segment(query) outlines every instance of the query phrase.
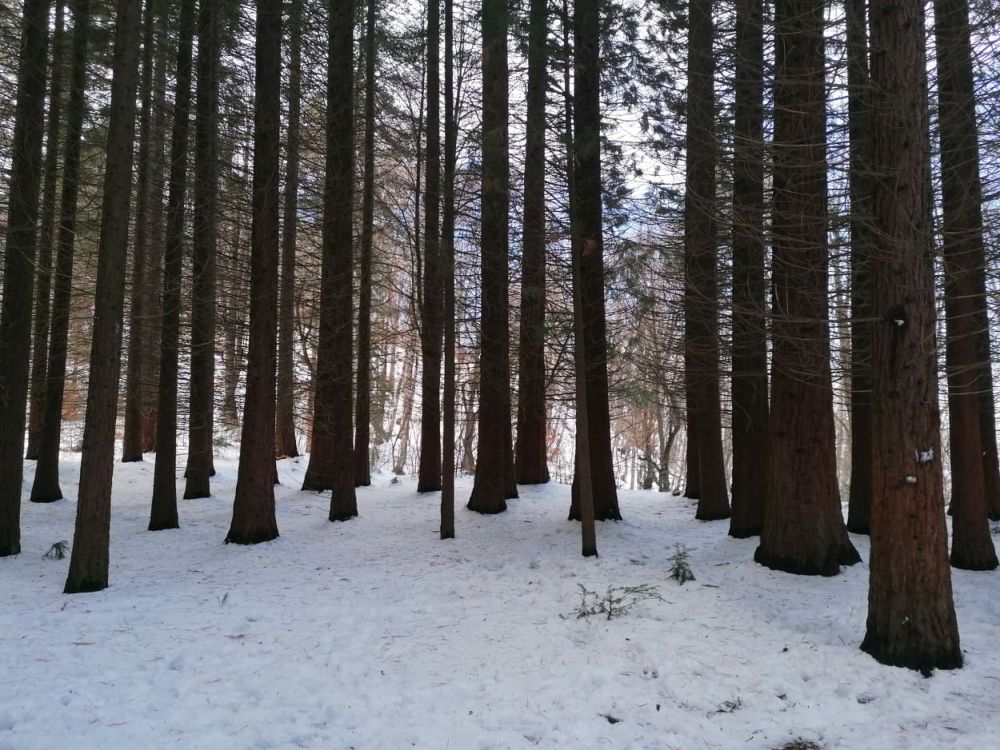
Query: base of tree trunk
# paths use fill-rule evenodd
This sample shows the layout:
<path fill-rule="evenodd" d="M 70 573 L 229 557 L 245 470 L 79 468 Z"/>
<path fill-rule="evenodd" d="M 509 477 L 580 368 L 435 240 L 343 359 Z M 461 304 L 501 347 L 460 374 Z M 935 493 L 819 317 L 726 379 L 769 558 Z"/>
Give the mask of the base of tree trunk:
<path fill-rule="evenodd" d="M 870 533 L 870 525 L 867 518 L 862 520 L 856 519 L 852 519 L 849 515 L 847 522 L 847 528 L 848 532 L 868 536 Z"/>
<path fill-rule="evenodd" d="M 200 487 L 194 488 L 186 487 L 184 492 L 181 498 L 186 500 L 203 499 L 211 497 L 211 492 L 209 488 L 205 487 Z"/>
<path fill-rule="evenodd" d="M 130 455 L 123 455 L 121 459 L 121 463 L 128 463 L 143 462 L 143 456 L 141 453 L 137 455 L 128 454 Z"/>
<path fill-rule="evenodd" d="M 724 506 L 703 508 L 701 503 L 698 507 L 695 518 L 701 521 L 709 521 L 724 520 L 731 517 L 731 512 L 727 504 Z"/>
<path fill-rule="evenodd" d="M 355 481 L 355 487 L 366 487 L 371 486 L 371 481 L 369 476 L 365 478 L 357 479 Z"/>
<path fill-rule="evenodd" d="M 179 529 L 179 522 L 176 520 L 164 520 L 150 521 L 147 531 L 155 531 L 175 529 Z"/>
<path fill-rule="evenodd" d="M 352 512 L 348 511 L 339 511 L 335 513 L 331 512 L 329 516 L 329 522 L 344 522 L 355 518 L 359 515 L 357 511 Z"/>
<path fill-rule="evenodd" d="M 888 639 L 868 631 L 860 648 L 882 664 L 889 666 L 902 667 L 918 671 L 925 677 L 929 677 L 933 669 L 951 670 L 961 668 L 963 664 L 961 650 L 957 642 L 952 645 L 942 644 L 940 639 L 933 638 L 921 639 L 920 643 L 899 642 L 903 639 Z"/>
<path fill-rule="evenodd" d="M 852 544 L 839 547 L 831 547 L 821 559 L 810 559 L 799 556 L 786 556 L 778 554 L 768 553 L 762 546 L 758 546 L 754 554 L 755 562 L 771 569 L 798 575 L 806 575 L 830 577 L 839 574 L 841 565 L 847 566 L 860 562 L 860 556 Z"/>
<path fill-rule="evenodd" d="M 224 540 L 225 544 L 251 545 L 271 541 L 279 536 L 278 531 L 276 527 L 267 527 L 267 528 L 247 530 L 235 531 L 231 529 Z"/>
<path fill-rule="evenodd" d="M 999 563 L 994 549 L 971 550 L 959 549 L 953 545 L 950 559 L 950 563 L 953 568 L 974 571 L 987 571 L 996 569 Z"/>
<path fill-rule="evenodd" d="M 439 492 L 442 488 L 439 482 L 437 483 L 430 482 L 425 484 L 418 481 L 417 492 L 422 493 Z"/>
<path fill-rule="evenodd" d="M 57 502 L 63 498 L 61 496 L 57 498 L 40 498 L 36 499 L 35 497 L 30 498 L 30 502 L 41 504 L 47 504 Z"/>
<path fill-rule="evenodd" d="M 0 557 L 14 556 L 21 554 L 21 547 L 19 543 L 13 544 L 0 544 Z"/>
<path fill-rule="evenodd" d="M 108 585 L 107 579 L 85 578 L 81 579 L 68 579 L 64 588 L 64 594 L 87 593 L 97 592 L 106 589 Z"/>
<path fill-rule="evenodd" d="M 36 503 L 49 503 L 64 499 L 64 497 L 58 484 L 54 486 L 48 486 L 44 484 L 40 487 L 36 484 L 32 489 L 30 497 L 30 501 Z"/>
<path fill-rule="evenodd" d="M 760 535 L 762 524 L 758 522 L 747 524 L 735 524 L 731 523 L 728 535 L 733 538 L 740 539 L 751 538 Z"/>
<path fill-rule="evenodd" d="M 466 505 L 467 509 L 471 511 L 486 515 L 498 514 L 507 511 L 507 506 L 504 498 L 498 504 L 494 503 L 486 504 L 478 501 L 475 491 Z"/>

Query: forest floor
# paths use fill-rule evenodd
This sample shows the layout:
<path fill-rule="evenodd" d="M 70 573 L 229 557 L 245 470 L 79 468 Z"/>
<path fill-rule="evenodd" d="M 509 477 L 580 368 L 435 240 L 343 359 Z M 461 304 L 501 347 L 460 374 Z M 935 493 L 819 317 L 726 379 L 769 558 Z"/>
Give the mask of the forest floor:
<path fill-rule="evenodd" d="M 433 750 L 542 747 L 773 750 L 799 739 L 826 750 L 996 748 L 1000 729 L 1000 573 L 953 572 L 965 668 L 925 678 L 908 670 L 883 667 L 859 650 L 866 618 L 867 568 L 861 563 L 830 579 L 789 576 L 753 564 L 754 541 L 728 538 L 727 522 L 697 523 L 690 501 L 654 492 L 620 492 L 624 522 L 598 524 L 599 559 L 580 557 L 579 525 L 567 521 L 568 486 L 523 487 L 504 515 L 483 517 L 463 509 L 472 480 L 459 481 L 456 540 L 438 540 L 438 494 L 417 495 L 413 481 L 381 475 L 358 493 L 360 518 L 334 525 L 326 520 L 327 497 L 298 491 L 306 459 L 281 461 L 277 505 L 280 539 L 252 547 L 224 546 L 235 485 L 235 457 L 218 458 L 213 499 L 180 502 L 180 530 L 147 532 L 153 463 L 116 465 L 112 528 L 111 587 L 100 593 L 66 596 L 62 591 L 69 561 L 42 557 L 55 541 L 72 540 L 75 501 L 23 506 L 23 554 L 0 561 L 0 748 L 428 748 Z M 579 616 L 583 588 L 603 598 L 611 588 L 646 587 L 661 598 L 645 598 L 617 617 Z M 669 577 L 676 544 L 686 548 L 695 580 L 681 586 Z M 64 454 L 63 493 L 75 498 L 80 455 Z M 867 559 L 867 538 L 853 540 Z"/>

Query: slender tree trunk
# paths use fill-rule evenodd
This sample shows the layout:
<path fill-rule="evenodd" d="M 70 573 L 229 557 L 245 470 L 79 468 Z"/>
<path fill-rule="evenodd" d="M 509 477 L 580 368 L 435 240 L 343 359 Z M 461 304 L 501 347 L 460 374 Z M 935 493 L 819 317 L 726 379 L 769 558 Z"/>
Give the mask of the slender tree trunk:
<path fill-rule="evenodd" d="M 841 565 L 856 563 L 860 559 L 849 539 L 841 511 L 836 469 L 835 435 L 829 353 L 826 164 L 826 106 L 823 2 L 819 0 L 777 0 L 775 20 L 776 74 L 775 92 L 774 179 L 772 278 L 773 331 L 768 493 L 760 543 L 754 559 L 770 568 L 806 575 L 836 575 Z"/>
<path fill-rule="evenodd" d="M 121 363 L 122 331 L 135 128 L 140 27 L 142 0 L 116 0 L 117 12 L 103 198 L 89 380 L 74 537 L 65 593 L 76 593 L 103 590 L 108 584 L 112 479 Z"/>
<path fill-rule="evenodd" d="M 291 0 L 289 15 L 289 43 L 290 47 L 287 96 L 288 110 L 284 211 L 282 230 L 282 245 L 279 312 L 276 437 L 276 454 L 278 458 L 299 456 L 295 432 L 294 417 L 295 395 L 294 354 L 295 264 L 296 258 L 301 101 L 302 0 Z"/>
<path fill-rule="evenodd" d="M 51 288 L 55 224 L 62 100 L 64 36 L 64 0 L 56 0 L 56 11 L 51 53 L 49 103 L 44 166 L 44 184 L 42 196 L 41 223 L 38 247 L 30 384 L 30 392 L 26 456 L 30 461 L 38 458 L 44 398 L 50 318 Z"/>
<path fill-rule="evenodd" d="M 712 0 L 689 0 L 685 218 L 685 340 L 686 359 L 690 366 L 686 373 L 689 412 L 695 413 L 697 429 L 691 437 L 698 455 L 700 493 L 696 516 L 700 521 L 728 518 L 730 514 L 724 459 L 722 454 L 719 358 L 716 226 L 716 150 Z"/>
<path fill-rule="evenodd" d="M 23 470 L 25 411 L 28 388 L 33 284 L 44 115 L 48 37 L 48 0 L 25 0 L 23 10 L 9 201 L 8 226 L 4 258 L 2 311 L 0 315 L 0 430 L 0 547 L 0 556 L 20 554 L 20 512 Z"/>
<path fill-rule="evenodd" d="M 443 184 L 442 251 L 444 294 L 444 372 L 443 395 L 443 447 L 440 537 L 446 539 L 455 538 L 455 521 L 454 514 L 455 492 L 456 355 L 455 286 L 455 191 L 454 187 L 457 159 L 457 125 L 454 84 L 454 17 L 453 0 L 444 0 L 445 47 L 444 56 L 444 93 L 445 103 L 444 126 L 444 177 Z"/>
<path fill-rule="evenodd" d="M 135 236 L 133 248 L 132 283 L 130 302 L 128 353 L 128 366 L 126 378 L 125 409 L 122 462 L 140 462 L 143 457 L 142 433 L 143 379 L 146 369 L 144 357 L 150 327 L 147 322 L 147 294 L 146 279 L 149 250 L 150 194 L 150 175 L 152 155 L 150 137 L 153 91 L 153 57 L 156 23 L 159 19 L 156 11 L 157 3 L 152 0 L 147 0 L 143 30 L 142 73 L 140 87 L 141 106 L 139 122 L 138 162 Z"/>
<path fill-rule="evenodd" d="M 178 528 L 176 474 L 178 364 L 187 177 L 193 39 L 195 26 L 195 0 L 183 0 L 180 9 L 179 35 L 176 63 L 176 79 L 170 157 L 170 169 L 162 296 L 159 383 L 156 453 L 149 531 Z"/>
<path fill-rule="evenodd" d="M 256 0 L 255 92 L 250 311 L 247 379 L 238 474 L 231 525 L 226 538 L 227 543 L 254 544 L 271 540 L 278 536 L 275 512 L 274 486 L 276 473 L 274 445 L 279 256 L 279 191 L 282 0 Z"/>
<path fill-rule="evenodd" d="M 962 661 L 947 555 L 947 532 L 944 518 L 937 387 L 933 261 L 930 220 L 930 196 L 926 188 L 929 163 L 924 5 L 896 0 L 871 0 L 871 47 L 879 53 L 872 56 L 874 160 L 872 287 L 873 315 L 872 339 L 873 471 L 869 605 L 866 634 L 861 648 L 882 663 L 922 670 L 961 667 Z"/>
<path fill-rule="evenodd" d="M 510 428 L 510 384 L 508 336 L 508 209 L 509 205 L 508 92 L 507 38 L 509 11 L 506 0 L 484 0 L 482 10 L 483 130 L 481 306 L 479 436 L 474 486 L 467 508 L 480 513 L 493 514 L 506 511 L 506 497 L 510 495 L 508 477 L 513 474 L 506 438 Z"/>
<path fill-rule="evenodd" d="M 56 265 L 53 283 L 53 299 L 44 410 L 38 458 L 30 499 L 34 502 L 50 502 L 63 498 L 59 482 L 59 453 L 73 277 L 82 128 L 86 112 L 86 70 L 90 17 L 90 0 L 75 0 L 73 8 L 74 25 L 72 47 L 72 66 L 67 111 L 66 138 L 60 202 Z"/>
<path fill-rule="evenodd" d="M 329 22 L 329 56 L 327 102 L 327 150 L 324 198 L 323 255 L 320 323 L 313 444 L 303 489 L 331 491 L 329 520 L 342 521 L 358 515 L 354 481 L 352 376 L 353 365 L 352 308 L 352 245 L 354 128 L 353 109 L 353 0 L 331 0 Z"/>
<path fill-rule="evenodd" d="M 946 357 L 949 397 L 950 449 L 952 485 L 953 531 L 951 562 L 956 567 L 975 570 L 994 569 L 998 563 L 988 524 L 989 506 L 987 476 L 989 455 L 996 452 L 995 429 L 980 430 L 981 393 L 992 389 L 985 273 L 985 253 L 983 244 L 982 201 L 968 4 L 965 0 L 938 0 L 934 3 L 941 168 L 946 323 L 947 327 Z"/>
<path fill-rule="evenodd" d="M 540 484 L 548 481 L 545 376 L 545 230 L 545 159 L 548 40 L 548 23 L 547 0 L 531 0 L 529 14 L 528 67 L 523 229 L 519 375 L 518 421 L 515 460 L 516 479 L 519 484 Z"/>
<path fill-rule="evenodd" d="M 214 0 L 201 0 L 198 19 L 197 97 L 196 102 L 194 203 L 193 222 L 190 406 L 189 411 L 189 445 L 184 499 L 202 498 L 211 496 L 210 478 L 214 473 L 214 433 L 216 266 L 217 224 L 217 114 L 219 95 L 219 59 L 218 8 Z"/>
<path fill-rule="evenodd" d="M 405 467 L 408 454 L 415 389 L 416 365 L 416 355 L 408 353 L 404 361 L 404 369 L 402 377 L 402 383 L 403 403 L 398 436 L 398 450 L 393 467 L 393 473 L 402 476 L 405 472 Z"/>
<path fill-rule="evenodd" d="M 736 23 L 736 80 L 732 242 L 733 246 L 732 436 L 733 456 L 731 536 L 742 538 L 758 535 L 762 525 L 767 486 L 768 387 L 766 341 L 766 298 L 764 264 L 763 34 L 763 0 L 738 0 Z"/>
<path fill-rule="evenodd" d="M 868 55 L 866 0 L 846 0 L 847 29 L 849 130 L 850 145 L 851 249 L 851 388 L 850 414 L 851 434 L 851 471 L 848 522 L 848 530 L 857 533 L 868 533 L 872 486 L 871 399 L 871 294 L 869 265 L 871 260 L 871 173 L 872 163 L 871 96 Z"/>

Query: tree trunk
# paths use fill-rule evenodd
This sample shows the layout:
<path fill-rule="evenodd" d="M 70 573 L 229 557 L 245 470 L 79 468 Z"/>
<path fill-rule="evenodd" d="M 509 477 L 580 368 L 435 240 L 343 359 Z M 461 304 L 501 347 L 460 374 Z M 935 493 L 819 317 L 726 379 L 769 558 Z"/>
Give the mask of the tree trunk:
<path fill-rule="evenodd" d="M 317 374 L 312 451 L 302 488 L 317 491 L 331 490 L 329 519 L 335 522 L 357 516 L 352 435 L 353 404 L 352 399 L 353 342 L 352 338 L 352 245 L 354 128 L 353 111 L 353 0 L 331 0 L 330 4 L 327 109 L 327 149 L 324 197 L 323 252 L 319 346 L 317 353 Z"/>
<path fill-rule="evenodd" d="M 506 0 L 484 0 L 482 11 L 483 138 L 482 217 L 481 306 L 479 436 L 474 486 L 467 508 L 480 513 L 493 514 L 506 511 L 506 498 L 511 494 L 508 479 L 513 473 L 506 443 L 510 428 L 510 384 L 508 334 L 508 210 L 509 206 L 508 93 L 507 37 L 509 12 Z"/>
<path fill-rule="evenodd" d="M 403 476 L 408 453 L 415 387 L 416 355 L 408 353 L 404 360 L 404 368 L 402 379 L 403 406 L 399 432 L 397 437 L 399 448 L 393 464 L 393 474 Z"/>
<path fill-rule="evenodd" d="M 922 670 L 961 667 L 962 661 L 947 555 L 947 533 L 944 515 L 940 447 L 930 195 L 926 188 L 930 167 L 928 155 L 925 22 L 923 5 L 897 0 L 871 0 L 871 47 L 879 53 L 872 56 L 874 158 L 872 288 L 874 323 L 872 327 L 873 487 L 870 526 L 871 545 L 868 626 L 861 648 L 882 663 Z"/>
<path fill-rule="evenodd" d="M 758 535 L 762 526 L 767 486 L 768 385 L 766 339 L 766 294 L 764 266 L 763 32 L 763 0 L 740 0 L 737 5 L 736 32 L 736 68 L 732 243 L 733 247 L 732 350 L 732 512 L 729 535 L 742 538 Z"/>
<path fill-rule="evenodd" d="M 41 426 L 44 407 L 50 316 L 51 289 L 57 189 L 62 100 L 62 85 L 64 74 L 64 0 L 56 0 L 55 26 L 53 32 L 50 72 L 50 87 L 44 170 L 44 186 L 42 195 L 41 224 L 38 246 L 35 300 L 35 314 L 33 327 L 28 426 L 26 458 L 32 460 L 38 459 Z"/>
<path fill-rule="evenodd" d="M 690 367 L 686 372 L 688 412 L 696 415 L 696 429 L 689 439 L 698 454 L 699 494 L 696 518 L 700 520 L 716 520 L 730 517 L 730 512 L 721 437 L 718 297 L 716 231 L 716 161 L 714 71 L 712 0 L 690 0 L 688 4 L 688 66 L 685 211 L 685 342 L 686 360 Z"/>
<path fill-rule="evenodd" d="M 545 278 L 545 162 L 548 23 L 547 0 L 531 0 L 529 14 L 527 105 L 525 159 L 519 374 L 518 422 L 515 455 L 516 478 L 519 484 L 538 484 L 550 481 L 547 460 L 545 350 L 545 309 L 546 301 Z"/>
<path fill-rule="evenodd" d="M 12 164 L 9 197 L 8 227 L 4 257 L 2 311 L 0 318 L 0 426 L 0 542 L 0 556 L 20 554 L 20 512 L 23 469 L 25 415 L 28 386 L 34 268 L 44 114 L 48 36 L 48 0 L 24 0 L 19 59 L 16 112 L 12 148 Z"/>
<path fill-rule="evenodd" d="M 142 431 L 143 377 L 147 368 L 144 358 L 149 327 L 146 317 L 147 292 L 146 279 L 149 250 L 150 198 L 150 172 L 152 156 L 150 137 L 153 91 L 153 54 L 157 21 L 162 21 L 156 13 L 157 3 L 147 0 L 143 30 L 142 73 L 140 87 L 141 106 L 139 122 L 138 161 L 135 238 L 133 248 L 132 283 L 130 302 L 128 352 L 125 399 L 125 415 L 122 457 L 122 462 L 137 462 L 143 459 Z"/>
<path fill-rule="evenodd" d="M 157 421 L 157 446 L 149 527 L 149 531 L 178 528 L 176 480 L 178 368 L 182 272 L 183 266 L 189 130 L 193 40 L 195 25 L 195 0 L 183 0 L 180 7 L 179 35 L 177 47 L 174 108 L 170 156 L 170 167 L 163 279 Z"/>
<path fill-rule="evenodd" d="M 246 390 L 238 474 L 231 525 L 226 538 L 227 543 L 254 544 L 271 540 L 278 536 L 275 512 L 274 485 L 276 475 L 274 438 L 275 412 L 278 275 L 279 271 L 279 190 L 282 0 L 257 0 L 256 17 L 254 142 L 252 207 L 250 316 Z"/>
<path fill-rule="evenodd" d="M 42 430 L 40 437 L 39 454 L 30 499 L 34 502 L 50 502 L 63 498 L 59 482 L 59 460 L 63 399 L 65 386 L 68 334 L 72 293 L 82 128 L 86 112 L 86 70 L 90 17 L 90 0 L 76 0 L 73 9 L 74 25 L 72 47 L 72 66 L 67 110 L 66 139 L 61 190 L 51 325 Z"/>
<path fill-rule="evenodd" d="M 996 452 L 995 428 L 982 431 L 980 419 L 981 393 L 992 390 L 985 271 L 982 212 L 982 188 L 979 173 L 978 135 L 967 0 L 938 0 L 934 3 L 941 171 L 946 323 L 947 327 L 946 360 L 948 381 L 953 523 L 951 562 L 955 567 L 974 570 L 995 569 L 998 563 L 988 524 L 989 504 L 986 473 L 989 455 Z"/>
<path fill-rule="evenodd" d="M 189 425 L 189 445 L 184 499 L 204 498 L 211 495 L 210 478 L 214 473 L 214 422 L 216 302 L 217 184 L 217 115 L 219 92 L 219 57 L 218 8 L 214 0 L 202 0 L 199 8 L 195 142 L 195 164 L 192 261 L 191 363 Z"/>
<path fill-rule="evenodd" d="M 295 387 L 294 362 L 295 262 L 296 258 L 301 102 L 302 0 L 291 0 L 289 14 L 289 62 L 287 99 L 288 107 L 285 188 L 282 239 L 278 337 L 277 409 L 275 442 L 277 458 L 295 457 L 299 455 L 295 433 L 294 416 Z"/>
<path fill-rule="evenodd" d="M 444 94 L 445 102 L 444 125 L 444 163 L 442 233 L 442 256 L 444 295 L 444 348 L 442 488 L 441 499 L 440 538 L 445 539 L 455 538 L 455 522 L 454 513 L 455 491 L 456 357 L 455 285 L 455 191 L 454 187 L 457 159 L 457 124 L 454 85 L 454 35 L 453 0 L 444 0 L 445 45 L 444 60 Z"/>
<path fill-rule="evenodd" d="M 823 18 L 824 4 L 818 0 L 777 0 L 775 20 L 776 72 L 775 94 L 773 246 L 772 400 L 768 492 L 760 543 L 754 559 L 767 567 L 799 574 L 837 575 L 840 565 L 860 561 L 850 541 L 841 512 L 836 470 L 835 438 L 829 352 L 826 178 L 826 132 Z"/>
<path fill-rule="evenodd" d="M 440 0 L 427 0 L 427 145 L 425 153 L 425 171 L 423 292 L 421 299 L 421 341 L 422 367 L 420 454 L 417 489 L 420 493 L 441 490 L 441 405 L 440 400 L 443 318 L 443 292 L 440 225 L 441 169 L 440 139 Z"/>
<path fill-rule="evenodd" d="M 101 224 L 89 381 L 74 537 L 65 593 L 77 593 L 102 590 L 108 586 L 112 478 L 114 463 L 115 435 L 120 379 L 125 276 L 127 254 L 136 112 L 140 26 L 142 0 L 116 0 L 117 13 Z"/>

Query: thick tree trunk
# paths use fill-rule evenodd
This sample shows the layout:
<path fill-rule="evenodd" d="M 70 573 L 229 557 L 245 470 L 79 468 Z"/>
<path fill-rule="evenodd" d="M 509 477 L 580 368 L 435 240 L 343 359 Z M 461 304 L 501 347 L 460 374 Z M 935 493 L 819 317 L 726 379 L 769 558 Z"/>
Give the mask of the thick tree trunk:
<path fill-rule="evenodd" d="M 65 594 L 103 590 L 108 584 L 112 475 L 114 464 L 115 435 L 120 379 L 125 277 L 129 226 L 136 110 L 140 27 L 142 0 L 116 0 L 117 12 L 102 211 L 88 392 L 74 537 Z"/>
<path fill-rule="evenodd" d="M 76 0 L 73 9 L 74 25 L 72 47 L 72 66 L 67 111 L 66 138 L 59 212 L 60 218 L 57 236 L 57 249 L 44 409 L 38 459 L 30 499 L 34 502 L 50 502 L 63 498 L 59 482 L 59 458 L 63 400 L 65 386 L 68 334 L 72 293 L 82 128 L 86 112 L 86 68 L 90 18 L 90 0 Z"/>
<path fill-rule="evenodd" d="M 947 532 L 944 518 L 938 406 L 933 265 L 930 218 L 931 208 L 926 182 L 930 168 L 928 155 L 925 23 L 923 4 L 896 0 L 871 0 L 871 48 L 879 52 L 872 56 L 874 162 L 872 286 L 873 324 L 872 331 L 873 477 L 869 605 L 866 634 L 861 648 L 883 663 L 923 670 L 961 667 L 962 661 L 947 555 Z"/>
<path fill-rule="evenodd" d="M 142 71 L 140 89 L 141 105 L 139 126 L 135 240 L 133 246 L 132 282 L 129 319 L 128 366 L 126 379 L 122 462 L 137 462 L 143 459 L 142 431 L 143 379 L 146 369 L 144 357 L 150 327 L 147 322 L 147 296 L 146 279 L 149 250 L 150 218 L 150 174 L 152 155 L 150 137 L 153 91 L 153 57 L 156 23 L 159 19 L 156 12 L 157 3 L 147 0 L 143 30 Z"/>
<path fill-rule="evenodd" d="M 352 374 L 353 367 L 352 304 L 352 245 L 354 128 L 353 111 L 353 0 L 330 1 L 329 56 L 327 102 L 327 149 L 324 200 L 323 251 L 319 348 L 317 354 L 317 378 L 312 450 L 303 488 L 318 491 L 331 490 L 329 520 L 334 521 L 348 520 L 358 514 L 354 483 Z"/>
<path fill-rule="evenodd" d="M 278 341 L 278 359 L 275 444 L 277 458 L 295 457 L 299 455 L 295 432 L 294 418 L 295 394 L 294 361 L 295 265 L 296 259 L 301 100 L 302 0 L 292 0 L 289 12 L 289 62 L 287 100 L 288 110 L 284 206 L 282 237 Z"/>
<path fill-rule="evenodd" d="M 733 246 L 732 339 L 732 512 L 729 535 L 742 538 L 758 535 L 762 525 L 767 486 L 768 385 L 766 341 L 766 295 L 764 266 L 763 36 L 763 0 L 738 0 L 736 23 L 736 67 L 732 242 Z"/>
<path fill-rule="evenodd" d="M 201 0 L 198 19 L 197 96 L 196 103 L 194 200 L 193 221 L 190 406 L 189 411 L 189 447 L 184 499 L 202 498 L 211 496 L 210 478 L 214 473 L 214 409 L 215 375 L 217 202 L 217 114 L 219 94 L 219 59 L 218 8 L 213 0 Z"/>
<path fill-rule="evenodd" d="M 982 430 L 980 421 L 981 393 L 991 389 L 988 320 L 982 214 L 982 188 L 979 173 L 978 135 L 967 0 L 937 0 L 934 4 L 941 167 L 945 304 L 947 329 L 946 360 L 948 380 L 953 523 L 951 562 L 955 567 L 977 570 L 997 568 L 998 562 L 988 524 L 989 507 L 987 476 L 989 454 L 996 454 L 995 429 Z"/>
<path fill-rule="evenodd" d="M 50 318 L 51 289 L 60 139 L 62 99 L 64 37 L 64 0 L 56 0 L 56 12 L 52 43 L 48 116 L 44 165 L 44 184 L 42 196 L 41 221 L 38 245 L 35 299 L 35 315 L 33 325 L 29 407 L 26 458 L 33 461 L 38 458 L 44 404 Z"/>
<path fill-rule="evenodd" d="M 48 36 L 48 0 L 25 0 L 23 10 L 14 134 L 12 142 L 12 164 L 9 196 L 8 225 L 4 258 L 2 311 L 0 315 L 0 433 L 0 549 L 0 556 L 20 554 L 20 512 L 23 469 L 25 415 L 28 387 L 34 266 L 43 134 Z"/>
<path fill-rule="evenodd" d="M 548 28 L 547 0 L 531 0 L 529 14 L 527 105 L 525 162 L 519 372 L 518 424 L 515 451 L 516 480 L 520 484 L 538 484 L 548 482 L 547 449 L 545 354 L 545 309 L 546 301 L 545 278 L 545 161 Z"/>
<path fill-rule="evenodd" d="M 754 559 L 765 566 L 797 574 L 837 575 L 841 564 L 853 564 L 860 559 L 849 539 L 841 511 L 836 469 L 835 437 L 829 351 L 826 176 L 826 97 L 824 75 L 824 4 L 818 0 L 777 0 L 775 20 L 776 72 L 775 95 L 773 248 L 772 261 L 773 344 L 768 493 L 760 543 Z"/>
<path fill-rule="evenodd" d="M 274 486 L 276 473 L 274 445 L 279 256 L 279 190 L 282 0 L 256 0 L 255 92 L 250 311 L 247 380 L 238 475 L 231 526 L 226 537 L 226 543 L 254 544 L 271 540 L 278 536 L 275 512 Z"/>
<path fill-rule="evenodd" d="M 441 489 L 441 407 L 440 400 L 443 318 L 443 293 L 440 227 L 441 169 L 440 138 L 440 0 L 429 0 L 427 6 L 427 145 L 425 153 L 426 167 L 425 173 L 423 294 L 421 300 L 421 343 L 422 365 L 420 456 L 417 490 L 422 493 Z"/>
<path fill-rule="evenodd" d="M 510 383 L 508 333 L 508 219 L 509 193 L 507 36 L 509 13 L 505 0 L 484 0 L 482 9 L 483 131 L 481 306 L 479 437 L 474 486 L 467 508 L 480 513 L 493 514 L 506 511 L 506 498 L 510 496 L 509 477 L 513 476 L 512 457 L 506 447 L 510 429 Z"/>
<path fill-rule="evenodd" d="M 180 9 L 179 34 L 176 62 L 176 78 L 170 156 L 170 168 L 161 316 L 161 329 L 158 395 L 157 442 L 149 531 L 178 528 L 176 477 L 178 370 L 182 273 L 183 265 L 187 175 L 193 39 L 195 26 L 195 0 L 183 0 Z"/>
<path fill-rule="evenodd" d="M 696 417 L 692 448 L 698 452 L 699 494 L 696 516 L 699 520 L 716 520 L 730 517 L 721 434 L 716 227 L 716 163 L 714 71 L 712 0 L 690 0 L 688 4 L 688 66 L 685 211 L 685 353 L 690 369 L 686 370 L 687 410 Z"/>

